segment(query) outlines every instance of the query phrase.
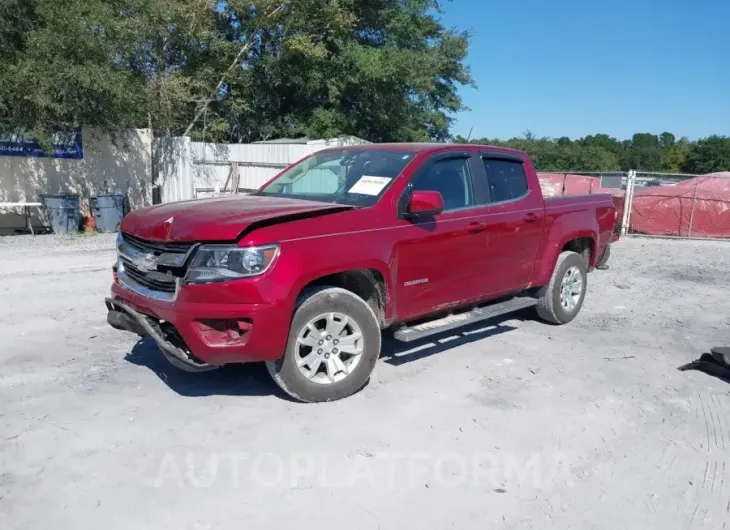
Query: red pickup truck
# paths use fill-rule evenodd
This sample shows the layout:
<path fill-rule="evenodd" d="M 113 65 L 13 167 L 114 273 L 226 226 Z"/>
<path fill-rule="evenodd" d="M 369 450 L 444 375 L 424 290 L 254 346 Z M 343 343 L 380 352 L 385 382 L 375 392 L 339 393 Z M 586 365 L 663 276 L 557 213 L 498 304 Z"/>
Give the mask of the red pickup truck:
<path fill-rule="evenodd" d="M 290 166 L 256 192 L 249 195 L 162 204 L 135 211 L 124 217 L 117 240 L 118 255 L 110 297 L 106 299 L 109 325 L 152 338 L 170 362 L 187 371 L 206 371 L 228 363 L 264 361 L 274 379 L 291 397 L 308 402 L 337 400 L 355 393 L 367 383 L 380 353 L 382 330 L 392 329 L 396 340 L 411 341 L 527 307 L 535 307 L 540 318 L 557 325 L 571 321 L 582 307 L 589 273 L 606 254 L 612 240 L 616 212 L 610 195 L 543 198 L 538 178 L 530 158 L 522 152 L 489 146 L 466 145 L 382 144 L 322 150 Z"/>

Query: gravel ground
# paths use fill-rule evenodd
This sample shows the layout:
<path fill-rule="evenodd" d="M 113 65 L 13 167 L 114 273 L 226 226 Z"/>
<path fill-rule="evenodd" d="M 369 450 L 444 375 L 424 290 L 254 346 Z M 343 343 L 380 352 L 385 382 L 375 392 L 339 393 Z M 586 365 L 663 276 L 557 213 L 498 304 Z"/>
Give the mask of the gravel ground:
<path fill-rule="evenodd" d="M 259 365 L 233 366 L 207 374 L 188 375 L 170 368 L 153 345 L 107 327 L 102 299 L 110 286 L 113 237 L 0 237 L 0 528 L 148 529 L 333 528 L 361 529 L 514 528 L 730 528 L 730 385 L 703 373 L 675 370 L 715 345 L 730 345 L 730 243 L 631 239 L 615 245 L 610 270 L 589 275 L 589 293 L 580 316 L 570 325 L 552 328 L 523 313 L 409 349 L 387 341 L 376 382 L 352 398 L 331 404 L 303 405 L 285 399 Z"/>

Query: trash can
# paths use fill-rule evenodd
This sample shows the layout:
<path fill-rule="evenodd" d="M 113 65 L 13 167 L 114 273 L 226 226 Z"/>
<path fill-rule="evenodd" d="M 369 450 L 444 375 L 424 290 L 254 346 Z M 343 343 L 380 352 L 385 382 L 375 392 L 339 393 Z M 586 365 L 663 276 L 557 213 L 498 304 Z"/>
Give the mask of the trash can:
<path fill-rule="evenodd" d="M 80 216 L 80 203 L 78 194 L 48 194 L 46 195 L 41 195 L 41 200 L 45 208 L 53 232 L 57 234 L 70 234 L 79 232 Z"/>
<path fill-rule="evenodd" d="M 108 195 L 101 195 L 91 198 L 91 210 L 96 222 L 96 228 L 97 232 L 116 232 L 124 216 L 125 196 L 117 194 L 110 194 Z"/>

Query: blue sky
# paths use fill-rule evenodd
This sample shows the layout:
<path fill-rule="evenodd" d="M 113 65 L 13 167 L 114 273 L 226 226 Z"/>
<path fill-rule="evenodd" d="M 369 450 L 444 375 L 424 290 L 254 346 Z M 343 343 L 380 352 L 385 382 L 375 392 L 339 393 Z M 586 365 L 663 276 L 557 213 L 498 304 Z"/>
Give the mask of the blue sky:
<path fill-rule="evenodd" d="M 458 114 L 452 133 L 466 136 L 473 126 L 472 137 L 506 138 L 521 135 L 528 129 L 538 136 L 568 136 L 573 138 L 601 132 L 623 139 L 637 132 L 672 132 L 692 139 L 713 134 L 730 135 L 730 0 L 444 0 L 443 23 L 473 32 L 468 61 L 478 89 L 464 88 L 459 91 L 471 111 Z"/>

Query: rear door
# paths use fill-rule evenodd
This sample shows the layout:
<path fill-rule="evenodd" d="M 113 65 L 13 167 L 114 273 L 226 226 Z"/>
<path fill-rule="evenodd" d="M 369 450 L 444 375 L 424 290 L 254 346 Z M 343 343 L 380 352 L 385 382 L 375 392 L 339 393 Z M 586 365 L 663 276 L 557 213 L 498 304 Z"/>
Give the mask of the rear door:
<path fill-rule="evenodd" d="M 481 169 L 478 155 L 467 152 L 439 154 L 426 161 L 421 169 L 413 176 L 399 202 L 399 211 L 405 211 L 411 192 L 415 190 L 431 190 L 440 192 L 444 200 L 445 209 L 442 213 L 428 219 L 410 220 L 400 219 L 398 227 L 397 262 L 396 306 L 399 318 L 406 320 L 449 308 L 483 296 L 484 260 L 486 256 L 486 244 L 483 218 L 485 210 L 483 186 L 475 184 L 474 177 Z"/>
<path fill-rule="evenodd" d="M 520 290 L 528 286 L 532 278 L 535 261 L 542 236 L 545 219 L 544 203 L 537 178 L 528 178 L 528 172 L 535 172 L 522 157 L 506 153 L 492 152 L 483 152 L 480 157 L 481 169 L 479 176 L 485 188 L 487 208 L 485 217 L 488 258 L 485 263 L 487 268 L 486 275 L 489 281 L 490 295 Z"/>

